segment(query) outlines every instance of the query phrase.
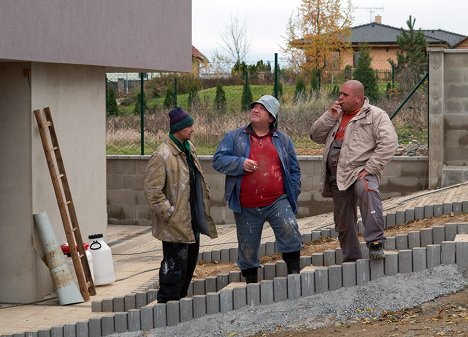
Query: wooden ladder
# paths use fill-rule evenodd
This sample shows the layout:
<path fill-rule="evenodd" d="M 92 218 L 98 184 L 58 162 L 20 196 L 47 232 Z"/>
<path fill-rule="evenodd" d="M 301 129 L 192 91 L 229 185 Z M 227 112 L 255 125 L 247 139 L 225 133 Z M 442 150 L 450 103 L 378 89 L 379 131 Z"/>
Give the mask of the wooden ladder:
<path fill-rule="evenodd" d="M 49 106 L 44 109 L 45 121 L 42 117 L 42 114 L 40 109 L 34 111 L 47 163 L 61 216 L 62 221 L 79 285 L 80 291 L 85 301 L 89 300 L 91 295 L 95 295 L 96 293 L 84 247 L 80 230 L 63 162 Z"/>

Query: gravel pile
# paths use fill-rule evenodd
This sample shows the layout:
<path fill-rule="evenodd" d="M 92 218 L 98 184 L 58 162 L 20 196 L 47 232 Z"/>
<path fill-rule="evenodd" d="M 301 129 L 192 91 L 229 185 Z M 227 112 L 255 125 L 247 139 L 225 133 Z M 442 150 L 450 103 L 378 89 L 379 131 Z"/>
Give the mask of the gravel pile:
<path fill-rule="evenodd" d="M 208 336 L 250 336 L 259 332 L 272 331 L 279 327 L 288 329 L 311 328 L 319 328 L 333 324 L 356 320 L 377 318 L 386 313 L 400 310 L 415 307 L 441 296 L 450 294 L 461 290 L 468 285 L 468 280 L 463 275 L 464 270 L 455 265 L 446 265 L 416 273 L 402 274 L 377 279 L 366 284 L 302 298 L 292 301 L 285 301 L 273 304 L 254 307 L 248 307 L 226 313 L 207 316 L 171 327 L 154 329 L 149 332 L 130 332 L 111 335 L 116 337 L 185 336 L 203 337 Z"/>

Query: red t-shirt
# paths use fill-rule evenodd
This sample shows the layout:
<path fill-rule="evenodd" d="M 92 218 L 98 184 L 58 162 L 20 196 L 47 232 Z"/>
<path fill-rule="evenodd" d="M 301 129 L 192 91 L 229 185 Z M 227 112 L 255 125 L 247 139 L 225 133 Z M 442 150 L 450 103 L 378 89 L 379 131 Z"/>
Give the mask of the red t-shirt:
<path fill-rule="evenodd" d="M 257 161 L 258 167 L 256 171 L 246 173 L 242 179 L 240 194 L 240 202 L 242 207 L 251 208 L 268 206 L 278 199 L 281 195 L 285 193 L 283 176 L 280 159 L 272 142 L 272 135 L 270 134 L 260 137 L 250 134 L 250 152 L 249 159 Z"/>
<path fill-rule="evenodd" d="M 360 110 L 360 107 L 359 109 L 348 114 L 349 113 L 343 113 L 342 119 L 340 125 L 336 134 L 335 137 L 336 140 L 343 140 L 344 138 L 346 128 L 349 122 Z"/>

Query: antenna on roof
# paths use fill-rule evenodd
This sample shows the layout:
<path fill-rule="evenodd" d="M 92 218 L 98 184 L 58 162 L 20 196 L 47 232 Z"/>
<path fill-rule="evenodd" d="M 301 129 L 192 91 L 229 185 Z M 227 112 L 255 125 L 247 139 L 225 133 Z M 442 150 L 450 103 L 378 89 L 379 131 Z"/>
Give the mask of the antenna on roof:
<path fill-rule="evenodd" d="M 379 10 L 384 11 L 384 7 L 382 6 L 380 7 L 357 7 L 354 9 L 361 10 L 365 10 L 369 12 L 370 20 L 369 22 L 371 23 L 375 20 L 373 20 L 373 16 L 374 12 L 378 11 Z"/>

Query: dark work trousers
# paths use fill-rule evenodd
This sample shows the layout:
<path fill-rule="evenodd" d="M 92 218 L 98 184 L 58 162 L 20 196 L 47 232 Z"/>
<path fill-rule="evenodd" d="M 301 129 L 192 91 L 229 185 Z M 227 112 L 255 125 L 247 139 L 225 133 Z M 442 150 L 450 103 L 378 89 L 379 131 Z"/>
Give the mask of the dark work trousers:
<path fill-rule="evenodd" d="M 383 244 L 385 241 L 384 231 L 383 210 L 380 196 L 378 179 L 373 175 L 368 175 L 363 179 L 357 179 L 354 184 L 344 191 L 338 190 L 336 179 L 337 165 L 341 148 L 341 141 L 335 140 L 332 144 L 327 160 L 327 167 L 334 205 L 334 215 L 335 229 L 338 233 L 338 237 L 343 254 L 343 262 L 351 262 L 356 260 L 362 258 L 361 250 L 358 237 L 357 222 L 357 205 L 359 205 L 362 221 L 365 228 L 364 235 L 364 239 L 367 245 L 373 242 L 379 242 Z"/>
<path fill-rule="evenodd" d="M 159 289 L 157 295 L 157 301 L 160 303 L 165 303 L 171 300 L 178 300 L 186 296 L 197 262 L 200 242 L 198 240 L 193 244 L 181 243 L 163 242 L 163 259 L 161 262 L 159 273 Z"/>

